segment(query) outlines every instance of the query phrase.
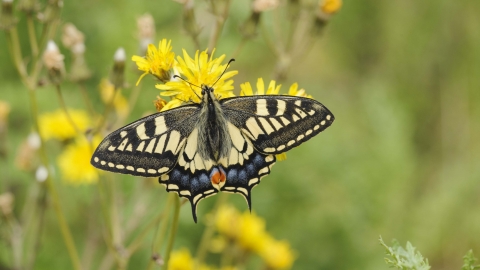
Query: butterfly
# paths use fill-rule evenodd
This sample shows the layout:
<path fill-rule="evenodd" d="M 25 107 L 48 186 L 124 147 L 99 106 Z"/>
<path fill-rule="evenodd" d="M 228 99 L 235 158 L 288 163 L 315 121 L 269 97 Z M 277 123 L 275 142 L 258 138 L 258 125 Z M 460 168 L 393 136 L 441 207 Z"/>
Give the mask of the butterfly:
<path fill-rule="evenodd" d="M 167 192 L 176 192 L 181 197 L 187 198 L 191 204 L 193 219 L 197 222 L 196 209 L 200 201 L 221 191 L 242 194 L 251 210 L 251 192 L 264 176 L 268 175 L 276 160 L 275 155 L 285 152 L 303 143 L 327 128 L 334 122 L 334 116 L 325 106 L 313 99 L 295 96 L 275 95 L 264 95 L 246 96 L 217 99 L 213 87 L 201 85 L 201 102 L 182 106 L 142 118 L 111 133 L 99 144 L 91 159 L 91 164 L 97 168 L 108 171 L 146 177 L 159 177 L 159 182 L 166 187 Z"/>

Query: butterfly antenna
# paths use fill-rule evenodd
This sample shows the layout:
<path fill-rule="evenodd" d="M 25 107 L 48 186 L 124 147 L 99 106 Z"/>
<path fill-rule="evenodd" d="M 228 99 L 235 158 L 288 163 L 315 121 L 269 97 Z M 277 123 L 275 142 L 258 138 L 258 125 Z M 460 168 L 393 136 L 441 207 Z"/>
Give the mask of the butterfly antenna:
<path fill-rule="evenodd" d="M 192 85 L 197 87 L 201 89 L 202 88 L 197 85 L 193 84 L 188 81 L 177 75 L 175 75 L 172 77 L 180 79 L 185 82 L 188 83 L 191 89 L 196 96 L 200 99 L 202 98 L 193 90 Z"/>
<path fill-rule="evenodd" d="M 235 61 L 235 59 L 233 58 L 231 59 L 230 59 L 221 75 L 218 78 L 215 82 L 216 83 L 213 83 L 211 87 L 213 87 L 220 79 L 224 74 L 228 68 L 231 63 Z"/>

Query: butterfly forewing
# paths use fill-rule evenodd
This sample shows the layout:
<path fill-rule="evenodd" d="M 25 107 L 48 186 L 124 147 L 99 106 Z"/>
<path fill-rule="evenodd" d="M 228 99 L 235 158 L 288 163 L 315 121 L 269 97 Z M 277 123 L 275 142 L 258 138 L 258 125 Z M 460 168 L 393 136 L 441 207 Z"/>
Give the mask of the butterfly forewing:
<path fill-rule="evenodd" d="M 91 160 L 91 164 L 100 169 L 115 172 L 135 175 L 147 177 L 155 177 L 164 174 L 172 169 L 175 165 L 179 155 L 182 151 L 187 138 L 192 131 L 198 118 L 198 105 L 180 107 L 172 110 L 151 115 L 136 121 L 108 135 L 100 144 L 94 153 Z"/>
<path fill-rule="evenodd" d="M 325 107 L 320 103 L 315 100 L 301 97 L 274 95 L 267 95 L 263 96 L 250 96 L 225 99 L 220 101 L 224 109 L 225 117 L 235 125 L 241 129 L 251 140 L 256 149 L 264 153 L 273 154 L 277 154 L 285 152 L 301 144 L 325 129 L 330 126 L 334 119 L 333 114 Z"/>

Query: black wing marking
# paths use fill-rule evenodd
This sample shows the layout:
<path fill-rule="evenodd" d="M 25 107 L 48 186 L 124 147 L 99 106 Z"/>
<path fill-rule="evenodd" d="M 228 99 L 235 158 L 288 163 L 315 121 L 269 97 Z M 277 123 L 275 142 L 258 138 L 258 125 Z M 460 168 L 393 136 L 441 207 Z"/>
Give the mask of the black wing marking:
<path fill-rule="evenodd" d="M 285 152 L 303 143 L 327 128 L 334 122 L 334 115 L 324 106 L 315 100 L 301 97 L 274 95 L 265 95 L 263 96 L 252 96 L 228 98 L 220 101 L 226 118 L 245 133 L 251 140 L 256 149 L 264 153 L 273 154 L 277 154 Z"/>
<path fill-rule="evenodd" d="M 228 130 L 232 143 L 229 156 L 220 160 L 220 162 L 225 170 L 226 178 L 225 184 L 221 189 L 222 191 L 241 194 L 246 199 L 249 209 L 251 209 L 251 191 L 253 187 L 260 183 L 261 178 L 262 178 L 270 173 L 270 169 L 276 161 L 274 155 L 263 154 L 254 149 L 253 145 L 249 138 L 231 123 L 227 123 Z"/>
<path fill-rule="evenodd" d="M 226 176 L 226 182 L 221 190 L 227 192 L 241 194 L 246 200 L 249 208 L 251 211 L 251 190 L 258 184 L 262 178 L 270 173 L 270 169 L 274 164 L 276 159 L 274 155 L 266 155 L 254 150 L 254 152 L 245 159 L 243 165 L 238 164 L 231 164 L 225 168 Z"/>
<path fill-rule="evenodd" d="M 97 168 L 104 170 L 121 173 L 147 177 L 157 177 L 171 170 L 177 162 L 178 156 L 182 151 L 186 139 L 192 131 L 198 119 L 199 105 L 189 105 L 158 113 L 145 117 L 134 122 L 109 134 L 100 144 L 95 151 L 91 160 L 91 164 Z"/>
<path fill-rule="evenodd" d="M 168 192 L 176 192 L 181 197 L 185 197 L 190 201 L 192 209 L 192 213 L 194 221 L 197 222 L 197 218 L 196 211 L 198 203 L 205 198 L 216 194 L 219 191 L 213 187 L 210 178 L 212 172 L 216 169 L 215 167 L 209 171 L 205 170 L 196 170 L 193 174 L 190 169 L 186 169 L 183 166 L 177 165 L 167 174 L 160 176 L 159 183 L 165 186 Z"/>

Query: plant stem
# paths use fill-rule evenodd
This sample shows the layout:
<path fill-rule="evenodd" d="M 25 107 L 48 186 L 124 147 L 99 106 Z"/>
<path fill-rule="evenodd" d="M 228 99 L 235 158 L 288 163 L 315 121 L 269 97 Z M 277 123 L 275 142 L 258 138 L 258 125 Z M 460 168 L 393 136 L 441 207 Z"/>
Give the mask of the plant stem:
<path fill-rule="evenodd" d="M 230 0 L 226 0 L 224 4 L 223 11 L 220 13 L 217 12 L 217 7 L 215 6 L 216 2 L 218 4 L 219 1 L 211 0 L 211 8 L 216 18 L 216 22 L 210 38 L 208 48 L 209 48 L 209 52 L 210 54 L 217 45 L 218 41 L 218 40 L 221 34 L 226 20 L 228 16 L 231 1 Z"/>
<path fill-rule="evenodd" d="M 37 40 L 36 36 L 34 23 L 32 15 L 32 13 L 28 13 L 26 18 L 27 20 L 27 24 L 28 32 L 32 54 L 33 57 L 37 57 L 39 53 L 38 43 Z"/>
<path fill-rule="evenodd" d="M 94 118 L 96 114 L 90 99 L 86 88 L 83 82 L 79 82 L 78 84 L 86 107 L 92 119 Z"/>
<path fill-rule="evenodd" d="M 209 242 L 212 238 L 215 232 L 215 221 L 217 217 L 220 206 L 224 205 L 227 199 L 227 195 L 223 192 L 218 193 L 218 198 L 215 204 L 213 217 L 209 220 L 205 229 L 202 236 L 197 252 L 196 257 L 196 268 L 194 269 L 199 269 L 200 266 L 203 262 L 207 253 L 207 249 Z"/>
<path fill-rule="evenodd" d="M 164 235 L 165 235 L 169 219 L 169 213 L 172 201 L 174 200 L 176 195 L 174 194 L 169 194 L 166 205 L 165 204 L 164 211 L 164 215 L 165 219 L 161 222 L 159 224 L 157 231 L 155 232 L 154 239 L 155 239 L 152 243 L 151 254 L 152 252 L 152 259 L 154 258 L 153 257 L 160 253 L 159 249 L 164 239 Z M 154 260 L 150 260 L 147 269 L 149 270 L 153 269 L 154 265 Z"/>
<path fill-rule="evenodd" d="M 174 211 L 173 216 L 172 225 L 170 233 L 169 241 L 168 241 L 166 250 L 164 262 L 163 269 L 168 269 L 168 265 L 172 249 L 173 249 L 174 242 L 176 235 L 176 234 L 178 227 L 178 221 L 181 203 L 180 205 L 180 198 L 177 196 L 175 196 L 174 203 Z"/>
<path fill-rule="evenodd" d="M 64 98 L 62 94 L 61 88 L 59 84 L 55 84 L 57 96 L 58 97 L 60 105 L 66 116 L 68 121 L 70 124 L 74 129 L 77 134 L 81 134 L 80 130 L 79 130 L 68 111 Z"/>

